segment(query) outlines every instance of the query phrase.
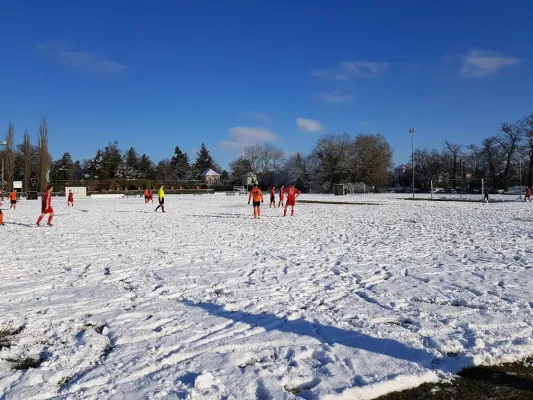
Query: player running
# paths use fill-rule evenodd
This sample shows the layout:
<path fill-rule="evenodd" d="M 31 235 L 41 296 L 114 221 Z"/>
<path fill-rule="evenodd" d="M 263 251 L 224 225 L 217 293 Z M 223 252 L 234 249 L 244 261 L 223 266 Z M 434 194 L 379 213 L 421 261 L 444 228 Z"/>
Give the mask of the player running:
<path fill-rule="evenodd" d="M 9 193 L 8 198 L 10 201 L 10 209 L 16 210 L 17 200 L 17 193 L 14 189 L 13 191 Z"/>
<path fill-rule="evenodd" d="M 156 213 L 160 207 L 161 208 L 163 213 L 165 213 L 164 206 L 164 195 L 165 197 L 164 191 L 164 187 L 162 184 L 160 188 L 158 191 L 159 204 L 157 208 L 155 209 Z"/>
<path fill-rule="evenodd" d="M 260 210 L 260 206 L 263 201 L 263 196 L 262 192 L 257 186 L 257 184 L 254 184 L 254 186 L 250 193 L 248 201 L 248 205 L 253 198 L 253 205 L 254 219 L 259 219 L 261 214 Z"/>
<path fill-rule="evenodd" d="M 269 208 L 273 208 L 272 207 L 276 208 L 275 191 L 275 187 L 271 187 L 270 194 L 270 204 Z"/>
<path fill-rule="evenodd" d="M 146 188 L 144 192 L 144 197 L 145 203 L 146 205 L 149 201 L 149 190 L 147 189 Z"/>
<path fill-rule="evenodd" d="M 531 196 L 532 192 L 530 187 L 528 186 L 526 189 L 525 197 L 525 201 L 530 202 L 531 202 Z"/>
<path fill-rule="evenodd" d="M 152 187 L 149 191 L 148 198 L 149 202 L 150 200 L 153 205 L 153 191 Z"/>
<path fill-rule="evenodd" d="M 69 190 L 67 202 L 67 206 L 69 207 L 70 206 L 74 207 L 74 196 L 72 191 L 70 190 Z"/>
<path fill-rule="evenodd" d="M 285 189 L 284 185 L 282 185 L 279 192 L 279 196 L 280 198 L 279 202 L 278 207 L 284 207 L 284 203 Z"/>
<path fill-rule="evenodd" d="M 291 216 L 295 215 L 294 214 L 294 208 L 296 203 L 296 199 L 298 198 L 301 193 L 298 189 L 297 189 L 291 184 L 286 190 L 285 188 L 285 192 L 287 196 L 287 201 L 284 210 L 284 216 L 286 216 L 288 207 L 291 207 Z"/>
<path fill-rule="evenodd" d="M 47 225 L 49 226 L 53 226 L 51 222 L 54 216 L 54 212 L 52 207 L 51 204 L 51 194 L 53 190 L 53 186 L 48 186 L 47 190 L 43 193 L 42 200 L 42 212 L 37 222 L 37 226 L 40 226 L 40 224 L 42 220 L 47 214 L 49 215 Z"/>

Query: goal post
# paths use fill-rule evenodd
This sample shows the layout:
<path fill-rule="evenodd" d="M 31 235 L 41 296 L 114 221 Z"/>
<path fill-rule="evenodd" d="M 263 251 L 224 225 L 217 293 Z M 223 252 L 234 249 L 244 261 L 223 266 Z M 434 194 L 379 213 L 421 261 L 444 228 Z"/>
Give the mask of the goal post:
<path fill-rule="evenodd" d="M 65 187 L 65 195 L 68 196 L 69 191 L 72 191 L 75 200 L 82 200 L 87 198 L 87 192 L 86 187 Z"/>

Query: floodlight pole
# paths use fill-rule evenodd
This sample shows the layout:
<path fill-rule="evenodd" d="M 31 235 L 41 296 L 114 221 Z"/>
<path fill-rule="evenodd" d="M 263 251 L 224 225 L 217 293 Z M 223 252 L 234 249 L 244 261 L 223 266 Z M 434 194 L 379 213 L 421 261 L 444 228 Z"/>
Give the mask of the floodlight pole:
<path fill-rule="evenodd" d="M 522 157 L 520 153 L 519 155 L 519 172 L 520 190 L 520 201 L 522 201 L 522 166 L 521 168 L 522 161 Z"/>
<path fill-rule="evenodd" d="M 412 158 L 411 162 L 412 166 L 412 191 L 413 199 L 415 196 L 415 174 L 414 167 L 415 169 L 414 162 L 414 138 L 415 128 L 410 128 L 409 131 L 411 133 L 412 137 Z"/>
<path fill-rule="evenodd" d="M 461 181 L 461 193 L 460 197 L 462 200 L 463 192 L 463 170 L 462 157 L 460 157 L 460 168 L 461 178 L 460 183 Z"/>
<path fill-rule="evenodd" d="M 7 142 L 5 141 L 0 141 L 0 146 L 3 146 L 2 156 L 1 165 L 1 185 L 0 189 L 1 193 L 1 199 L 4 200 L 4 191 L 3 193 L 4 185 L 4 163 L 5 149 L 7 145 Z"/>

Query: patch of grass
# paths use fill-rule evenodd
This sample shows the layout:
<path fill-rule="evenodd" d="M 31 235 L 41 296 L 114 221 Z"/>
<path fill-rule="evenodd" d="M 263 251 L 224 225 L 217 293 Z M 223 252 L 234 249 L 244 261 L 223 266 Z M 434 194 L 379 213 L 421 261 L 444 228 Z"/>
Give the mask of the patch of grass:
<path fill-rule="evenodd" d="M 476 400 L 533 400 L 533 359 L 527 359 L 521 362 L 501 364 L 497 366 L 468 368 L 460 372 L 457 378 L 450 383 L 426 383 L 416 388 L 379 397 L 379 400 L 424 400 L 428 399 L 441 400 L 461 399 Z"/>
<path fill-rule="evenodd" d="M 72 376 L 66 376 L 62 378 L 58 383 L 59 386 L 64 386 L 68 384 L 73 378 Z"/>
<path fill-rule="evenodd" d="M 29 357 L 27 357 L 19 360 L 13 359 L 7 359 L 5 360 L 13 364 L 12 369 L 15 370 L 27 370 L 33 368 L 38 368 L 42 363 L 45 359 L 41 357 L 37 358 Z"/>
<path fill-rule="evenodd" d="M 298 200 L 298 203 L 309 204 L 325 204 L 330 205 L 328 204 L 335 205 L 373 205 L 377 206 L 381 205 L 377 203 L 361 202 L 342 202 L 330 201 L 310 200 Z"/>
<path fill-rule="evenodd" d="M 10 348 L 11 344 L 10 337 L 20 334 L 24 329 L 26 327 L 23 325 L 19 327 L 14 329 L 6 329 L 0 330 L 0 350 L 4 348 Z"/>

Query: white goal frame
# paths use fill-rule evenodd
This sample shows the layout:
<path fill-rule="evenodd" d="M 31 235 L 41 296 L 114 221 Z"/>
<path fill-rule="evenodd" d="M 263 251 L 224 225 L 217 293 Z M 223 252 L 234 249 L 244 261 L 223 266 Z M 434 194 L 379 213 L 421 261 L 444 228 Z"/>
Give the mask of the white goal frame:
<path fill-rule="evenodd" d="M 83 200 L 87 198 L 87 192 L 86 187 L 65 187 L 65 195 L 68 199 L 68 194 L 71 189 L 72 192 L 75 200 Z"/>

